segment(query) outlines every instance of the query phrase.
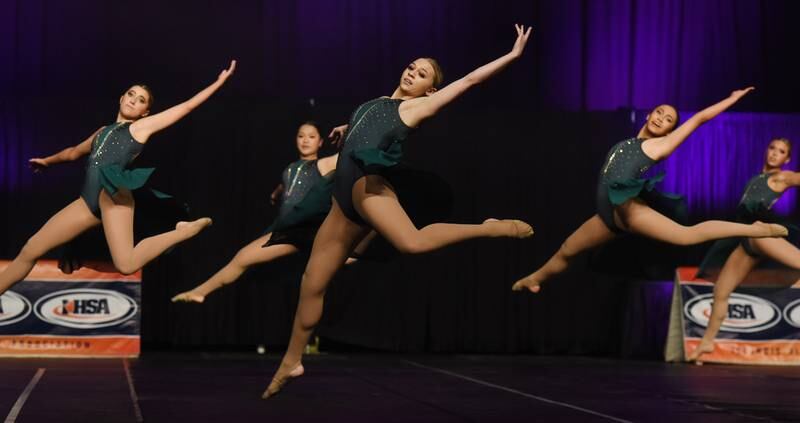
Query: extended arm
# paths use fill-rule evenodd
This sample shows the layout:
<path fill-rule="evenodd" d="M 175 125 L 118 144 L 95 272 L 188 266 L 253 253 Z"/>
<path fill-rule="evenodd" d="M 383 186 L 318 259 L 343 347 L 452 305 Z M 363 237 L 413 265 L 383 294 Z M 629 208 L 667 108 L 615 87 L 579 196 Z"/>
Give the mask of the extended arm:
<path fill-rule="evenodd" d="M 135 139 L 143 143 L 147 141 L 151 135 L 177 122 L 203 103 L 220 88 L 233 73 L 236 66 L 235 60 L 230 63 L 229 68 L 222 71 L 215 82 L 199 92 L 188 100 L 159 113 L 139 119 L 131 125 L 130 131 Z"/>
<path fill-rule="evenodd" d="M 651 147 L 647 149 L 650 156 L 658 160 L 662 159 L 668 156 L 684 142 L 691 133 L 701 125 L 710 120 L 729 108 L 745 95 L 754 89 L 752 86 L 744 89 L 735 91 L 728 97 L 721 101 L 698 112 L 672 132 L 661 139 L 654 139 Z"/>
<path fill-rule="evenodd" d="M 453 82 L 429 96 L 416 98 L 405 102 L 400 111 L 401 117 L 408 126 L 415 127 L 424 120 L 434 115 L 443 107 L 457 98 L 472 87 L 488 79 L 502 70 L 521 56 L 530 35 L 532 28 L 528 26 L 527 30 L 522 25 L 516 25 L 517 38 L 511 51 L 497 59 L 476 69 L 460 79 Z"/>
<path fill-rule="evenodd" d="M 87 154 L 91 151 L 92 142 L 104 127 L 99 128 L 91 135 L 79 144 L 71 147 L 66 148 L 55 154 L 44 158 L 33 158 L 29 159 L 29 166 L 32 168 L 34 172 L 40 172 L 54 164 L 76 160 Z"/>

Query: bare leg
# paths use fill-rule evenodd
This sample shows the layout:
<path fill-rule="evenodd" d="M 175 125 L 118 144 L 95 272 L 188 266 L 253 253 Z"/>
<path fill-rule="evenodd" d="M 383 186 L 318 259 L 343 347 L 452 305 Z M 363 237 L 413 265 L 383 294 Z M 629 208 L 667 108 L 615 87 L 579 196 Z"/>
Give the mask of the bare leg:
<path fill-rule="evenodd" d="M 102 222 L 112 259 L 117 270 L 124 274 L 132 274 L 173 246 L 194 236 L 211 223 L 211 219 L 203 218 L 190 222 L 179 222 L 174 230 L 144 239 L 134 246 L 133 239 L 133 226 L 134 202 L 132 194 L 128 191 L 119 191 L 112 199 L 105 191 L 101 191 L 99 201 L 102 214 Z"/>
<path fill-rule="evenodd" d="M 554 255 L 543 266 L 533 273 L 518 281 L 512 286 L 512 290 L 519 291 L 525 288 L 537 294 L 541 288 L 539 284 L 564 271 L 568 268 L 570 260 L 582 252 L 594 248 L 611 240 L 616 236 L 597 215 L 594 215 L 569 236 Z"/>
<path fill-rule="evenodd" d="M 506 237 L 525 238 L 533 235 L 533 230 L 527 223 L 517 220 L 501 220 L 489 219 L 482 224 L 457 224 L 435 223 L 418 230 L 402 208 L 395 193 L 381 176 L 371 175 L 358 180 L 353 188 L 353 203 L 359 214 L 381 235 L 402 253 L 414 254 L 428 252 L 469 239 L 484 237 Z"/>
<path fill-rule="evenodd" d="M 762 238 L 758 239 L 749 239 L 750 244 L 756 252 L 764 256 L 791 268 L 800 270 L 800 249 L 785 239 L 775 238 Z"/>
<path fill-rule="evenodd" d="M 256 264 L 269 262 L 282 257 L 297 253 L 298 249 L 294 245 L 286 244 L 263 246 L 269 239 L 272 234 L 267 234 L 259 238 L 240 249 L 233 259 L 209 279 L 191 290 L 179 294 L 172 298 L 172 302 L 190 302 L 203 303 L 206 296 L 212 292 L 236 281 L 247 269 Z"/>
<path fill-rule="evenodd" d="M 346 218 L 335 201 L 332 208 L 316 235 L 309 260 L 302 278 L 299 301 L 294 321 L 290 342 L 281 364 L 262 398 L 267 398 L 278 393 L 284 385 L 292 379 L 300 376 L 305 372 L 300 360 L 314 328 L 320 319 L 323 307 L 324 294 L 328 284 L 356 246 L 367 233 L 368 229 L 360 226 Z"/>
<path fill-rule="evenodd" d="M 29 239 L 15 258 L 0 275 L 0 295 L 16 283 L 24 279 L 30 272 L 35 264 L 36 260 L 52 249 L 73 239 L 90 228 L 99 224 L 100 220 L 93 215 L 83 199 L 79 198 L 68 205 L 53 216 Z"/>
<path fill-rule="evenodd" d="M 714 239 L 737 236 L 763 237 L 770 236 L 782 236 L 787 232 L 783 226 L 760 223 L 749 225 L 720 221 L 708 221 L 689 227 L 680 225 L 657 212 L 642 202 L 633 200 L 615 209 L 615 219 L 619 226 L 631 232 L 679 245 L 690 245 Z M 579 253 L 608 241 L 615 236 L 602 222 L 599 217 L 595 215 L 587 221 L 567 239 L 556 254 L 541 268 L 513 285 L 512 290 L 521 290 L 526 287 L 532 292 L 539 292 L 541 283 L 554 275 L 563 271 L 567 268 L 569 260 Z"/>
<path fill-rule="evenodd" d="M 700 356 L 714 351 L 714 341 L 728 312 L 728 302 L 730 295 L 756 265 L 759 260 L 748 255 L 741 246 L 737 246 L 726 261 L 714 286 L 714 298 L 709 322 L 701 342 L 693 352 L 687 357 L 687 361 L 695 361 L 700 363 Z M 775 240 L 785 242 L 785 240 Z"/>
<path fill-rule="evenodd" d="M 368 234 L 368 229 L 356 224 L 345 217 L 336 202 L 317 233 L 301 286 L 301 293 L 289 346 L 280 366 L 270 385 L 261 397 L 266 398 L 276 394 L 290 380 L 303 374 L 304 369 L 301 363 L 302 352 L 322 312 L 324 293 L 327 285 L 359 243 Z M 520 221 L 488 221 L 478 225 L 432 224 L 420 230 L 416 229 L 400 205 L 395 194 L 382 177 L 368 176 L 358 180 L 353 188 L 353 202 L 357 211 L 379 234 L 383 236 L 399 250 L 406 253 L 421 253 L 443 247 L 463 240 L 480 237 L 499 237 L 503 236 L 522 238 L 533 235 L 530 226 Z"/>
<path fill-rule="evenodd" d="M 714 292 L 714 301 L 710 320 L 701 342 L 688 358 L 689 361 L 695 361 L 699 363 L 702 355 L 714 351 L 714 341 L 727 314 L 729 296 L 748 274 L 758 263 L 760 259 L 747 255 L 742 246 L 738 246 L 727 260 L 715 285 Z M 755 250 L 763 256 L 777 261 L 795 269 L 800 269 L 800 249 L 784 239 L 766 238 L 748 240 Z"/>
<path fill-rule="evenodd" d="M 707 221 L 691 226 L 683 226 L 652 209 L 643 202 L 634 200 L 626 203 L 616 209 L 626 229 L 631 232 L 661 241 L 677 245 L 691 245 L 717 239 L 732 237 L 771 237 L 784 236 L 788 233 L 785 227 L 779 225 L 757 222 L 750 225 L 716 220 Z"/>

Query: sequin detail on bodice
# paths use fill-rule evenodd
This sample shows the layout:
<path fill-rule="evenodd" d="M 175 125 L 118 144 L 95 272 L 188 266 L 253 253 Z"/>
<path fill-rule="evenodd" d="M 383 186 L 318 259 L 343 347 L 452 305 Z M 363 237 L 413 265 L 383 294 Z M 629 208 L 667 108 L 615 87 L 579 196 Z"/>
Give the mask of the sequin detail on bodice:
<path fill-rule="evenodd" d="M 127 169 L 133 160 L 140 154 L 144 147 L 142 143 L 137 142 L 133 137 L 130 131 L 131 122 L 120 122 L 105 127 L 98 134 L 92 142 L 92 147 L 86 165 L 84 182 L 81 194 L 93 214 L 100 217 L 98 198 L 100 192 L 103 187 L 103 170 L 111 168 Z"/>
<path fill-rule="evenodd" d="M 400 118 L 398 109 L 402 100 L 383 97 L 371 100 L 359 106 L 352 114 L 345 137 L 342 155 L 347 156 L 354 151 L 369 148 L 375 148 L 387 151 L 391 144 L 404 141 L 411 129 Z"/>
<path fill-rule="evenodd" d="M 641 177 L 656 161 L 647 156 L 642 149 L 641 145 L 643 140 L 636 138 L 630 138 L 616 144 L 608 153 L 600 173 L 600 181 L 607 184 L 615 182 L 620 182 Z"/>
<path fill-rule="evenodd" d="M 774 191 L 769 187 L 768 182 L 771 173 L 761 173 L 751 178 L 746 185 L 738 206 L 741 212 L 748 212 L 752 213 L 770 210 L 780 197 L 782 193 Z"/>
<path fill-rule="evenodd" d="M 300 202 L 314 185 L 319 182 L 322 178 L 317 165 L 317 160 L 299 160 L 286 167 L 282 174 L 282 181 L 284 188 L 281 198 L 279 216 L 285 216 L 294 206 Z"/>

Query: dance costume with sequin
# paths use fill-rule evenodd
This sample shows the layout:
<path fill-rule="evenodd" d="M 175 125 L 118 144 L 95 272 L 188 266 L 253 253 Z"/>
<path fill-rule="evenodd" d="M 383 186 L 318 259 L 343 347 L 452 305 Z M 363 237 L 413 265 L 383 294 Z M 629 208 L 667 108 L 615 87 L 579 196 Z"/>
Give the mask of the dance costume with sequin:
<path fill-rule="evenodd" d="M 84 200 L 92 214 L 101 219 L 99 196 L 102 189 L 112 196 L 122 189 L 131 190 L 135 198 L 136 210 L 134 217 L 134 242 L 139 240 L 174 229 L 175 223 L 188 218 L 188 206 L 169 195 L 145 186 L 155 168 L 130 168 L 131 163 L 142 151 L 145 145 L 135 140 L 130 131 L 131 122 L 119 122 L 104 127 L 92 141 L 92 147 L 86 164 L 85 177 L 80 197 Z M 110 261 L 111 257 L 102 231 L 87 231 L 69 242 L 62 247 L 58 266 L 68 272 L 80 268 L 85 261 Z"/>
<path fill-rule="evenodd" d="M 134 190 L 142 187 L 153 172 L 154 168 L 129 169 L 129 165 L 143 150 L 144 145 L 133 138 L 130 131 L 130 122 L 120 122 L 115 124 L 104 127 L 93 140 L 90 154 L 87 161 L 85 178 L 81 196 L 91 211 L 96 217 L 100 218 L 99 196 L 102 189 L 112 196 L 120 189 Z"/>
<path fill-rule="evenodd" d="M 768 180 L 775 173 L 761 173 L 751 178 L 746 185 L 742 196 L 736 210 L 736 222 L 748 224 L 758 221 L 781 224 L 789 230 L 789 239 L 797 239 L 798 233 L 797 226 L 788 223 L 785 219 L 773 213 L 772 208 L 782 194 L 771 189 L 768 184 Z M 748 237 L 734 237 L 717 240 L 706 255 L 699 268 L 698 275 L 708 275 L 712 269 L 721 269 L 728 257 L 740 244 L 746 253 L 752 257 L 759 258 L 760 254 L 753 250 Z"/>
<path fill-rule="evenodd" d="M 664 175 L 660 174 L 651 178 L 640 178 L 657 161 L 647 156 L 642 149 L 643 140 L 638 138 L 631 138 L 615 144 L 608 153 L 598 179 L 596 203 L 597 207 L 597 214 L 608 228 L 615 233 L 623 232 L 614 222 L 614 208 L 633 198 L 640 198 L 650 205 L 658 204 L 662 206 L 671 203 L 667 207 L 676 210 L 684 208 L 680 197 L 672 194 L 661 193 L 654 189 L 655 185 L 663 179 Z"/>
<path fill-rule="evenodd" d="M 339 158 L 333 191 L 333 196 L 345 216 L 350 220 L 361 225 L 367 224 L 354 208 L 352 200 L 352 187 L 362 176 L 374 174 L 385 176 L 400 163 L 403 155 L 402 144 L 412 130 L 400 119 L 399 108 L 402 100 L 383 97 L 363 103 L 352 114 L 344 141 L 344 146 Z"/>
<path fill-rule="evenodd" d="M 323 178 L 317 166 L 317 160 L 299 160 L 289 165 L 282 173 L 282 184 L 285 188 L 281 195 L 278 220 L 288 215 L 297 204 L 303 199 L 313 186 Z"/>
<path fill-rule="evenodd" d="M 309 247 L 318 229 L 331 207 L 331 192 L 333 184 L 333 176 L 335 172 L 331 172 L 326 175 L 321 175 L 316 160 L 299 160 L 289 165 L 282 174 L 282 181 L 284 188 L 281 196 L 279 214 L 275 221 L 267 229 L 264 233 L 273 233 L 265 246 L 280 244 L 290 244 L 300 247 Z"/>

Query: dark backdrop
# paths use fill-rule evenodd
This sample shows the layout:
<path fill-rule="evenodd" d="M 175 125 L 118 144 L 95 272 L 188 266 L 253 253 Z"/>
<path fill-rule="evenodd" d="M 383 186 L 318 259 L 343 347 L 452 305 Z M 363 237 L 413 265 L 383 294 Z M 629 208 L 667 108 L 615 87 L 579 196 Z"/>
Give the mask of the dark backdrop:
<path fill-rule="evenodd" d="M 154 86 L 157 111 L 183 100 L 213 80 L 232 57 L 240 61 L 235 75 L 215 97 L 181 122 L 152 138 L 138 162 L 158 167 L 152 183 L 190 203 L 192 214 L 214 216 L 215 226 L 145 269 L 143 336 L 148 347 L 277 344 L 286 343 L 304 259 L 298 257 L 258 268 L 199 307 L 169 304 L 169 297 L 205 279 L 268 224 L 275 213 L 266 200 L 285 164 L 296 159 L 292 139 L 298 123 L 311 117 L 327 128 L 345 122 L 352 108 L 369 98 L 390 94 L 405 64 L 419 55 L 438 58 L 449 81 L 506 52 L 513 44 L 515 21 L 535 25 L 534 35 L 525 56 L 502 74 L 472 91 L 422 127 L 408 143 L 408 157 L 423 169 L 435 170 L 452 188 L 455 200 L 450 222 L 478 222 L 489 216 L 521 218 L 532 222 L 537 232 L 532 241 L 486 240 L 466 243 L 430 255 L 397 258 L 385 263 L 361 263 L 340 273 L 329 291 L 321 334 L 334 341 L 380 349 L 450 351 L 619 353 L 627 335 L 620 328 L 632 303 L 642 308 L 646 301 L 630 298 L 630 288 L 645 279 L 669 279 L 675 263 L 693 263 L 701 249 L 672 249 L 643 240 L 623 240 L 582 259 L 578 270 L 563 276 L 537 297 L 510 293 L 510 283 L 539 266 L 577 225 L 593 214 L 594 181 L 604 154 L 610 144 L 635 133 L 643 113 L 630 114 L 667 101 L 690 113 L 720 99 L 737 87 L 752 84 L 758 87 L 736 110 L 796 119 L 799 82 L 785 57 L 795 50 L 797 5 L 790 1 L 391 1 L 339 1 L 135 2 L 0 0 L 0 230 L 0 256 L 9 258 L 48 217 L 79 194 L 83 163 L 58 167 L 42 175 L 30 175 L 24 161 L 77 143 L 98 127 L 113 120 L 118 96 L 133 82 Z M 738 178 L 721 201 L 693 206 L 692 219 L 721 215 L 736 201 Z M 736 138 L 742 152 L 762 148 L 769 129 Z M 691 176 L 694 185 L 680 187 L 690 197 L 715 181 Z M 706 150 L 675 175 L 698 168 L 716 153 Z M 757 171 L 759 156 L 741 154 L 751 160 L 743 167 Z"/>

